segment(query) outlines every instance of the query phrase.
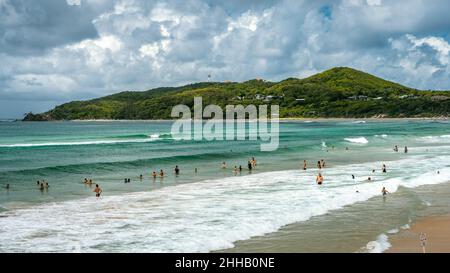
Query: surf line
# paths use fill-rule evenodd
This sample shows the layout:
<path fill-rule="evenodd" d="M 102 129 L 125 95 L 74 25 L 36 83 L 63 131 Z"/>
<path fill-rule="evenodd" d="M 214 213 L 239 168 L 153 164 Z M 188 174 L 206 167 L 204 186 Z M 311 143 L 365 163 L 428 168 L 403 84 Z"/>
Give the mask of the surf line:
<path fill-rule="evenodd" d="M 237 140 L 246 141 L 244 140 L 254 141 L 259 139 L 261 141 L 260 148 L 261 151 L 275 151 L 279 145 L 279 105 L 270 104 L 270 119 L 268 119 L 268 105 L 248 105 L 244 107 L 243 105 L 226 105 L 225 110 L 225 116 L 223 109 L 217 105 L 208 105 L 204 108 L 202 97 L 194 97 L 193 116 L 190 106 L 180 104 L 172 107 L 171 118 L 179 118 L 172 125 L 171 132 L 173 140 L 217 141 L 221 141 L 225 140 L 230 141 Z"/>

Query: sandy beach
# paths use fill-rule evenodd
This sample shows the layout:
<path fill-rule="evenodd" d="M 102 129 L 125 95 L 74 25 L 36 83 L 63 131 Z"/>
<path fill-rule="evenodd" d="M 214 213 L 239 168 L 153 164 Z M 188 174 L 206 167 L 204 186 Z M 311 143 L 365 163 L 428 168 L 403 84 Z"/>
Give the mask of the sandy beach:
<path fill-rule="evenodd" d="M 450 215 L 443 216 L 438 216 L 428 217 L 418 221 L 412 225 L 411 229 L 402 232 L 397 235 L 390 237 L 389 241 L 393 246 L 386 251 L 388 253 L 419 253 L 423 252 L 419 237 L 422 232 L 426 234 L 425 252 L 430 253 L 450 253 Z"/>

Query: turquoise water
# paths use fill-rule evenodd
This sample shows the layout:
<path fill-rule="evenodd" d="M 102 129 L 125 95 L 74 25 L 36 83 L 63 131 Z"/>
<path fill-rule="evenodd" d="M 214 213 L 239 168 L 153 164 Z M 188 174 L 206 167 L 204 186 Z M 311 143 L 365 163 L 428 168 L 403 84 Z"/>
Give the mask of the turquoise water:
<path fill-rule="evenodd" d="M 54 122 L 48 123 L 0 122 L 0 187 L 10 183 L 10 189 L 0 191 L 0 251 L 46 251 L 129 252 L 202 252 L 230 248 L 238 241 L 273 232 L 292 223 L 307 223 L 313 217 L 341 211 L 356 204 L 369 204 L 385 185 L 390 192 L 424 185 L 444 183 L 450 181 L 450 127 L 448 121 L 343 121 L 284 122 L 280 124 L 280 148 L 273 152 L 260 152 L 260 141 L 174 141 L 170 134 L 171 122 Z M 322 171 L 326 181 L 322 187 L 315 186 L 316 162 L 321 159 L 327 161 L 327 168 Z M 81 183 L 86 177 L 101 185 L 104 192 L 100 199 L 94 198 L 92 188 Z M 259 165 L 251 173 L 246 170 L 247 161 L 255 156 Z M 35 181 L 44 179 L 51 185 L 48 191 L 39 191 Z M 161 169 L 165 170 L 166 178 L 153 180 L 150 174 Z M 244 172 L 235 175 L 231 169 L 241 164 Z M 299 170 L 304 159 L 308 161 L 308 171 Z M 384 162 L 388 168 L 388 174 L 382 174 L 379 169 Z M 172 173 L 176 164 L 182 172 L 178 177 Z M 402 153 L 403 145 L 409 147 L 409 154 Z M 394 145 L 400 145 L 400 153 L 392 150 Z M 227 163 L 228 169 L 220 169 L 222 161 Z M 365 246 L 367 238 L 362 236 L 359 241 Z M 124 178 L 131 178 L 131 183 L 123 184 Z M 325 231 L 330 225 L 324 223 L 322 227 Z M 369 176 L 373 178 L 372 182 L 366 181 Z"/>

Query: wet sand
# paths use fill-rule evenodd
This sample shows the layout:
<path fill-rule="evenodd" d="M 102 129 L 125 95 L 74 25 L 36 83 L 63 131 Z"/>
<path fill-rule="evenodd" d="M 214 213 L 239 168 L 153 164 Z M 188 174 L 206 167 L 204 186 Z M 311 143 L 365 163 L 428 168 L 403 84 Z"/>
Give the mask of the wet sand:
<path fill-rule="evenodd" d="M 450 253 L 450 215 L 445 216 L 438 216 L 428 217 L 418 221 L 412 225 L 411 229 L 402 232 L 397 235 L 390 236 L 389 240 L 392 246 L 385 252 L 390 253 L 422 253 L 423 251 L 419 237 L 420 232 L 426 233 L 427 240 L 425 246 L 425 253 Z"/>

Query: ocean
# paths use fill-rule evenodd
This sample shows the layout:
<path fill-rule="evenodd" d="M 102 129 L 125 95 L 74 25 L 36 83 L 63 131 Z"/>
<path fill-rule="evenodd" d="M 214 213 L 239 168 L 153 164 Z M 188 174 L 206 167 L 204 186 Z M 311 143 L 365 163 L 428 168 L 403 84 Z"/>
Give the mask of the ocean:
<path fill-rule="evenodd" d="M 448 195 L 450 191 L 450 122 L 442 120 L 342 120 L 280 122 L 280 147 L 274 152 L 260 152 L 260 141 L 175 141 L 170 134 L 172 122 L 158 121 L 10 122 L 0 122 L 0 252 L 208 252 L 213 251 L 244 252 L 381 252 L 389 247 L 388 236 L 405 228 L 425 210 L 432 208 L 435 213 L 449 212 Z M 328 164 L 321 170 L 325 183 L 319 187 L 315 182 L 317 161 L 322 159 Z M 82 183 L 85 178 L 91 179 L 103 189 L 102 198 L 96 198 L 92 188 Z M 247 169 L 247 161 L 254 156 L 259 164 L 251 173 Z M 44 180 L 50 184 L 49 190 L 41 191 L 35 182 Z M 167 174 L 164 178 L 153 179 L 150 174 L 161 169 Z M 390 193 L 384 199 L 380 194 L 384 186 Z M 244 171 L 235 174 L 232 169 L 241 165 Z M 173 169 L 178 164 L 181 174 L 175 177 Z M 308 161 L 308 170 L 302 170 L 304 160 Z M 387 173 L 380 172 L 383 164 L 387 165 Z M 395 144 L 399 146 L 399 152 L 392 151 Z M 124 183 L 124 178 L 130 178 L 132 183 Z M 409 147 L 408 153 L 403 152 L 404 145 Z M 227 168 L 221 169 L 222 162 L 226 162 Z"/>

